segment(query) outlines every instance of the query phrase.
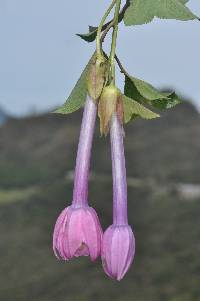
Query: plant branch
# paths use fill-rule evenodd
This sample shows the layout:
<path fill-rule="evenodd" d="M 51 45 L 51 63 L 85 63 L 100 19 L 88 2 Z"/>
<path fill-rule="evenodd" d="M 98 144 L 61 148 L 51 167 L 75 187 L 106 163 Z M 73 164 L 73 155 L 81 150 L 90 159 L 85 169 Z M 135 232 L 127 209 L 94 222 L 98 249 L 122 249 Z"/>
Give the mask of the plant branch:
<path fill-rule="evenodd" d="M 117 0 L 116 3 L 114 18 L 114 24 L 112 40 L 111 51 L 109 59 L 110 60 L 111 72 L 111 81 L 114 85 L 115 83 L 115 61 L 114 63 L 115 58 L 116 46 L 117 38 L 118 28 L 119 12 L 121 4 L 121 0 Z"/>
<path fill-rule="evenodd" d="M 129 76 L 128 72 L 126 71 L 121 62 L 116 54 L 115 55 L 115 59 L 120 69 L 121 73 L 123 73 L 125 75 Z"/>
<path fill-rule="evenodd" d="M 104 25 L 102 28 L 103 34 L 102 32 L 101 41 L 102 44 L 106 36 L 109 31 L 114 25 L 114 20 L 112 20 L 110 21 L 105 24 Z M 118 20 L 118 24 L 123 20 L 124 16 L 125 13 L 130 4 L 130 0 L 127 0 L 126 4 L 124 6 L 119 14 Z"/>
<path fill-rule="evenodd" d="M 102 29 L 106 19 L 110 13 L 115 4 L 117 0 L 112 0 L 112 2 L 106 11 L 99 25 L 97 32 L 96 43 L 97 55 L 101 55 L 102 54 L 101 47 L 101 35 Z"/>
<path fill-rule="evenodd" d="M 109 31 L 114 25 L 114 20 L 112 20 L 103 32 L 101 36 L 101 45 L 103 43 L 106 36 Z"/>

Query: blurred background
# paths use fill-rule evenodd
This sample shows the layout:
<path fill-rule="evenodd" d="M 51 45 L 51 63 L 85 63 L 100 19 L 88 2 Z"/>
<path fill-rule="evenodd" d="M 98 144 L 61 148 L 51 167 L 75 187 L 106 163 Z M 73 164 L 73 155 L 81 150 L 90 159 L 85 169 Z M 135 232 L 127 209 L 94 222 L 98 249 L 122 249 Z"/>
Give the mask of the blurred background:
<path fill-rule="evenodd" d="M 200 25 L 198 21 L 183 22 L 154 20 L 151 24 L 131 28 L 120 25 L 118 54 L 129 73 L 145 80 L 162 89 L 175 89 L 186 100 L 175 109 L 162 114 L 160 119 L 146 122 L 138 120 L 127 126 L 125 144 L 126 152 L 129 201 L 129 213 L 130 223 L 134 228 L 137 244 L 135 261 L 126 277 L 119 283 L 107 278 L 102 269 L 100 259 L 95 265 L 86 258 L 81 258 L 68 263 L 58 262 L 53 255 L 51 244 L 53 227 L 58 214 L 71 201 L 73 184 L 73 174 L 82 112 L 80 111 L 69 116 L 57 116 L 49 113 L 66 99 L 86 63 L 94 50 L 94 44 L 88 44 L 78 38 L 74 33 L 87 33 L 87 25 L 97 25 L 109 1 L 103 0 L 97 5 L 96 1 L 88 0 L 78 2 L 50 1 L 0 0 L 0 34 L 1 38 L 0 57 L 0 301 L 67 301 L 105 300 L 142 301 L 200 301 L 200 138 L 200 82 L 199 77 Z M 98 210 L 104 229 L 112 223 L 112 186 L 109 138 L 101 138 L 97 124 L 93 150 L 90 183 L 90 203 Z M 198 0 L 190 0 L 188 5 L 196 14 L 200 16 L 200 4 Z M 122 88 L 123 80 L 118 73 L 119 84 Z M 109 37 L 104 49 L 109 50 Z"/>

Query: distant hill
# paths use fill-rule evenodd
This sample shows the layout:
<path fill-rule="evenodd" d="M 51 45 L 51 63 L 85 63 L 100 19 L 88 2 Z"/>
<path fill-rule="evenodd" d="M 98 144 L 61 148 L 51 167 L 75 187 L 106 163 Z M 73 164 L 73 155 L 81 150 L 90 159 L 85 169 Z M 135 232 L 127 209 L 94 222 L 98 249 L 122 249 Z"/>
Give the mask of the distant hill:
<path fill-rule="evenodd" d="M 189 198 L 179 189 L 186 184 L 193 184 L 195 188 L 200 186 L 200 116 L 191 104 L 185 103 L 163 114 L 161 118 L 153 121 L 136 121 L 125 128 L 126 132 L 125 142 L 127 163 L 130 223 L 134 228 L 137 244 L 135 261 L 133 266 L 122 282 L 115 282 L 106 277 L 102 270 L 100 261 L 92 264 L 86 257 L 68 263 L 58 262 L 52 254 L 51 244 L 53 227 L 58 214 L 71 200 L 73 183 L 72 182 L 82 111 L 65 117 L 51 114 L 17 120 L 9 120 L 0 130 L 0 242 L 1 262 L 0 285 L 0 300 L 9 301 L 88 301 L 92 300 L 101 301 L 195 301 L 200 300 L 200 239 L 200 196 L 196 194 Z M 95 134 L 92 161 L 92 171 L 90 183 L 90 202 L 98 210 L 104 229 L 112 222 L 112 189 L 109 138 L 101 138 L 97 127 Z"/>
<path fill-rule="evenodd" d="M 23 186 L 31 185 L 39 183 L 46 183 L 58 177 L 64 177 L 67 171 L 73 170 L 75 162 L 76 152 L 79 135 L 82 113 L 81 111 L 70 115 L 62 115 L 49 114 L 8 121 L 5 127 L 0 129 L 1 148 L 0 157 L 0 186 L 4 187 Z M 150 121 L 138 120 L 125 127 L 126 134 L 125 143 L 127 162 L 127 172 L 129 176 L 142 178 L 153 177 L 160 182 L 167 180 L 168 181 L 199 183 L 200 165 L 199 155 L 200 153 L 200 141 L 199 137 L 200 129 L 200 115 L 190 103 L 184 103 L 173 110 L 163 113 L 161 118 Z M 99 173 L 110 173 L 111 169 L 109 147 L 109 137 L 100 139 L 100 134 L 97 126 L 95 136 L 92 160 L 92 169 Z"/>
<path fill-rule="evenodd" d="M 0 126 L 6 121 L 8 117 L 6 113 L 0 108 Z"/>

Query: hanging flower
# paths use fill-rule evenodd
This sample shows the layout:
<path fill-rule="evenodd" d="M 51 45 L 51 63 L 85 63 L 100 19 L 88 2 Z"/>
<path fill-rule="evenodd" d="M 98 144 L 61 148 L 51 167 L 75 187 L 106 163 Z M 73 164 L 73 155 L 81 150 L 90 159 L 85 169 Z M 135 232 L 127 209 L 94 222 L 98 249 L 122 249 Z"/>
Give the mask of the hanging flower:
<path fill-rule="evenodd" d="M 72 205 L 64 209 L 59 216 L 54 229 L 53 238 L 53 249 L 56 256 L 67 261 L 73 257 L 84 256 L 90 256 L 91 260 L 95 260 L 100 255 L 102 232 L 101 226 L 97 215 L 94 209 L 88 206 L 88 182 L 91 152 L 97 109 L 95 104 L 91 97 L 87 96 L 84 111 L 80 135 L 77 155 L 75 172 L 73 198 Z"/>
<path fill-rule="evenodd" d="M 148 120 L 161 116 L 147 107 L 160 110 L 172 108 L 182 101 L 176 94 L 159 91 L 150 84 L 129 74 L 123 66 L 116 53 L 119 22 L 124 21 L 125 25 L 145 24 L 153 20 L 154 16 L 168 19 L 173 18 L 184 21 L 198 19 L 184 4 L 188 1 L 177 0 L 177 5 L 172 5 L 166 8 L 166 1 L 157 1 L 159 6 L 148 9 L 148 0 L 143 8 L 134 1 L 127 1 L 121 10 L 122 0 L 112 0 L 104 14 L 97 28 L 90 26 L 88 34 L 78 34 L 82 39 L 88 42 L 96 41 L 96 49 L 64 105 L 56 110 L 56 113 L 67 114 L 74 112 L 79 109 L 85 104 L 84 112 L 77 155 L 74 184 L 74 188 L 72 205 L 64 209 L 58 218 L 55 226 L 53 238 L 53 249 L 56 256 L 65 260 L 80 256 L 90 256 L 93 261 L 101 254 L 104 270 L 112 278 L 121 280 L 129 269 L 134 258 L 135 250 L 135 240 L 133 232 L 128 223 L 127 210 L 127 191 L 126 172 L 123 139 L 123 123 L 128 123 L 138 117 Z M 97 105 L 100 122 L 100 129 L 101 135 L 107 135 L 110 130 L 112 158 L 113 190 L 113 223 L 105 232 L 102 239 L 102 230 L 95 210 L 88 205 L 88 183 L 89 167 L 94 129 L 97 110 Z M 124 96 L 116 86 L 116 61 L 125 78 Z M 107 34 L 112 29 L 112 38 L 109 56 L 105 53 L 102 46 Z M 113 18 L 106 23 L 108 17 L 114 8 Z M 143 11 L 147 12 L 144 17 Z M 85 103 L 86 93 L 88 95 Z"/>
<path fill-rule="evenodd" d="M 112 155 L 112 162 L 113 184 L 113 224 L 105 232 L 103 236 L 102 249 L 102 257 L 103 267 L 107 275 L 114 279 L 121 280 L 125 274 L 128 270 L 133 260 L 135 251 L 135 239 L 131 228 L 128 224 L 127 209 L 127 191 L 126 172 L 124 151 L 123 140 L 123 129 L 119 118 L 117 113 L 114 113 L 110 125 L 111 149 Z"/>
<path fill-rule="evenodd" d="M 64 209 L 61 213 L 57 220 L 54 231 L 53 240 L 53 249 L 56 257 L 65 260 L 69 260 L 74 257 L 85 256 L 89 256 L 93 262 L 100 255 L 102 232 L 101 227 L 96 213 L 94 209 L 88 206 L 76 207 L 72 205 Z"/>
<path fill-rule="evenodd" d="M 108 276 L 119 281 L 122 279 L 128 270 L 133 260 L 135 249 L 135 241 L 133 233 L 131 227 L 127 225 L 111 225 L 106 231 L 103 236 L 102 257 L 103 266 L 104 270 Z"/>

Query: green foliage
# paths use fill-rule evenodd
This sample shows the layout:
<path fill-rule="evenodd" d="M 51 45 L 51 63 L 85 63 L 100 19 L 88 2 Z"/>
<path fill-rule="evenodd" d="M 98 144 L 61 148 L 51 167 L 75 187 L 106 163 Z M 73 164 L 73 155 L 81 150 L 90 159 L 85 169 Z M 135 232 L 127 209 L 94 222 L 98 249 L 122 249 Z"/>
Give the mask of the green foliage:
<path fill-rule="evenodd" d="M 89 32 L 85 34 L 77 34 L 77 36 L 78 36 L 82 39 L 87 42 L 92 42 L 96 39 L 97 31 L 98 27 L 89 26 Z"/>
<path fill-rule="evenodd" d="M 153 112 L 142 105 L 136 101 L 124 95 L 123 97 L 124 115 L 124 122 L 127 123 L 136 117 L 140 117 L 144 119 L 153 119 L 159 117 L 159 115 L 158 114 Z"/>
<path fill-rule="evenodd" d="M 155 88 L 150 84 L 144 81 L 137 78 L 126 75 L 125 78 L 125 84 L 124 93 L 127 97 L 131 98 L 140 103 L 145 103 L 154 107 L 154 108 L 162 110 L 163 109 L 168 109 L 173 107 L 181 102 L 177 95 L 174 92 L 172 93 L 161 92 Z"/>
<path fill-rule="evenodd" d="M 130 0 L 130 5 L 126 11 L 124 17 L 124 22 L 126 26 L 135 25 L 139 25 L 151 22 L 155 17 L 163 19 L 175 19 L 184 21 L 189 20 L 198 19 L 198 17 L 191 12 L 185 5 L 189 1 L 185 0 Z"/>
<path fill-rule="evenodd" d="M 19 189 L 21 188 L 15 189 L 17 188 L 11 189 L 0 189 L 0 205 L 5 204 L 7 204 L 19 201 L 25 201 L 29 199 L 37 193 L 38 193 L 39 189 L 38 187 L 26 187 L 26 188 Z"/>
<path fill-rule="evenodd" d="M 182 4 L 186 4 L 189 0 L 180 0 L 178 1 L 182 3 Z"/>
<path fill-rule="evenodd" d="M 126 6 L 119 15 L 119 23 L 123 18 L 126 25 L 134 25 L 147 23 L 153 20 L 154 17 L 165 19 L 190 20 L 197 19 L 197 16 L 195 15 L 185 6 L 188 0 L 129 0 L 125 6 Z M 145 108 L 141 110 L 144 107 L 139 107 L 140 114 L 137 113 L 137 109 L 133 103 L 136 102 L 142 104 L 146 104 L 161 110 L 171 108 L 180 103 L 180 100 L 175 93 L 165 93 L 158 90 L 148 83 L 142 80 L 132 77 L 126 73 L 124 93 L 128 98 L 133 100 L 129 106 L 125 105 L 126 110 L 125 114 L 126 118 L 125 117 L 126 122 L 132 120 L 136 115 L 146 119 L 155 118 L 156 114 Z M 100 97 L 105 82 L 106 64 L 97 58 L 94 54 L 89 62 L 71 93 L 65 104 L 56 110 L 56 113 L 66 114 L 74 112 L 84 105 L 87 93 L 88 92 L 91 97 L 96 100 Z M 89 26 L 89 32 L 86 34 L 77 34 L 83 39 L 88 42 L 91 42 L 95 40 L 97 33 L 97 27 Z M 103 29 L 104 31 L 111 21 L 103 25 L 102 31 Z M 148 110 L 148 115 L 142 113 L 146 110 Z M 130 112 L 126 113 L 129 107 Z M 136 113 L 132 112 L 136 109 Z"/>
<path fill-rule="evenodd" d="M 20 120 L 9 121 L 0 131 L 1 150 L 0 155 L 0 171 L 2 175 L 0 181 L 2 185 L 3 175 L 1 161 L 5 166 L 4 175 L 13 155 L 15 156 L 16 168 L 16 176 L 20 178 L 25 169 L 27 175 L 32 172 L 28 167 L 29 162 L 44 170 L 49 167 L 46 180 L 38 175 L 36 183 L 31 184 L 28 177 L 24 177 L 24 184 L 22 188 L 11 186 L 13 179 L 12 170 L 7 176 L 6 188 L 0 188 L 0 220 L 1 278 L 0 301 L 82 301 L 108 301 L 112 300 L 119 301 L 198 301 L 200 294 L 199 278 L 200 264 L 199 248 L 200 226 L 200 199 L 185 199 L 176 192 L 176 183 L 186 182 L 199 184 L 200 164 L 199 160 L 200 142 L 197 138 L 200 132 L 199 115 L 191 105 L 185 103 L 177 110 L 153 122 L 132 124 L 127 129 L 126 150 L 129 198 L 129 223 L 133 226 L 136 239 L 136 255 L 132 266 L 123 281 L 119 283 L 108 278 L 103 272 L 100 259 L 92 264 L 88 258 L 84 257 L 67 262 L 58 261 L 52 254 L 52 232 L 57 217 L 61 210 L 71 203 L 73 184 L 71 170 L 74 168 L 78 135 L 80 128 L 80 116 L 78 112 L 74 118 L 65 118 L 54 114 Z M 112 185 L 110 156 L 108 152 L 108 145 L 99 136 L 99 132 L 95 131 L 93 160 L 95 164 L 91 175 L 90 196 L 90 203 L 97 211 L 105 230 L 112 222 Z M 29 190 L 33 184 L 33 191 Z M 28 158 L 24 163 L 23 158 Z"/>
<path fill-rule="evenodd" d="M 87 78 L 88 72 L 90 65 L 94 58 L 96 54 L 95 52 L 93 55 L 86 66 L 80 77 L 72 91 L 70 95 L 64 104 L 55 111 L 55 113 L 68 114 L 76 111 L 81 108 L 84 104 L 86 99 L 87 91 Z"/>
<path fill-rule="evenodd" d="M 82 39 L 87 42 L 92 42 L 96 39 L 98 27 L 94 26 L 89 26 L 89 32 L 85 34 L 77 34 L 77 36 L 78 36 Z M 126 9 L 129 5 L 128 0 L 127 2 L 123 8 L 119 15 L 118 21 L 119 23 L 123 20 L 124 14 L 126 10 Z M 107 22 L 107 23 L 103 25 L 102 30 L 103 31 L 109 26 L 112 21 L 111 21 Z"/>
<path fill-rule="evenodd" d="M 156 108 L 161 110 L 165 109 L 169 109 L 172 108 L 178 104 L 182 102 L 181 101 L 179 97 L 177 96 L 175 92 L 168 94 L 168 99 L 159 99 L 151 101 L 151 105 Z"/>
<path fill-rule="evenodd" d="M 164 94 L 160 92 L 150 84 L 144 81 L 134 77 L 125 76 L 125 93 L 126 95 L 135 99 L 135 90 L 137 94 L 138 92 L 139 97 L 139 99 L 138 97 L 139 102 L 147 100 L 148 100 L 164 99 L 163 98 L 167 99 L 167 96 Z"/>

